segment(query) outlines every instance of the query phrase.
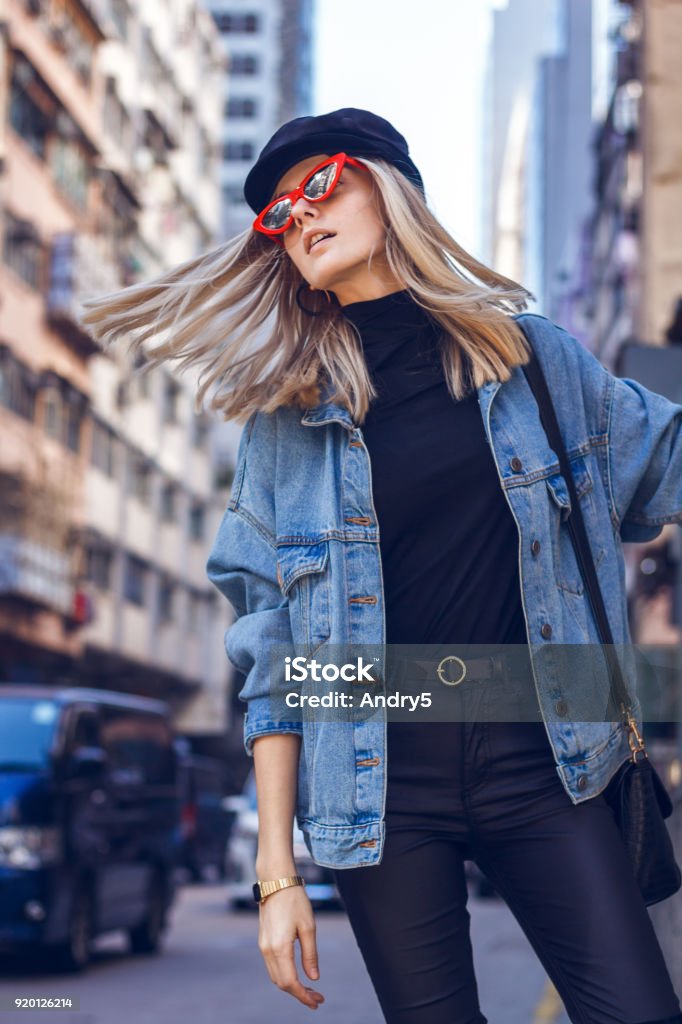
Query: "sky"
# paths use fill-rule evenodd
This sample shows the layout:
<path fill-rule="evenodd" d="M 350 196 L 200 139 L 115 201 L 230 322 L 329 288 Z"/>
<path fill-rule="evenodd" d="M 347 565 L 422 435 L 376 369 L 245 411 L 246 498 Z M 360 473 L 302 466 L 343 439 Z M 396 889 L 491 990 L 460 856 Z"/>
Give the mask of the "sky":
<path fill-rule="evenodd" d="M 389 0 L 316 0 L 314 112 L 318 114 L 347 106 L 368 109 L 388 119 L 406 137 L 412 158 L 422 174 L 430 207 L 463 247 L 480 256 L 480 180 L 482 129 L 482 93 L 492 9 L 506 6 L 506 0 Z"/>

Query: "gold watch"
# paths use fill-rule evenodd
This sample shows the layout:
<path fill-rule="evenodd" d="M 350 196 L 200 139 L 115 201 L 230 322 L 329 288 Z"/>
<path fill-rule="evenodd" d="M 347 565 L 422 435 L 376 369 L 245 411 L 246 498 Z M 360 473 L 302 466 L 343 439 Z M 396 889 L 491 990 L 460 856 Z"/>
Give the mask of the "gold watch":
<path fill-rule="evenodd" d="M 267 897 L 277 891 L 295 885 L 304 885 L 305 883 L 303 876 L 297 875 L 287 877 L 274 880 L 259 880 L 254 883 L 253 888 L 253 892 L 254 900 L 261 906 Z"/>

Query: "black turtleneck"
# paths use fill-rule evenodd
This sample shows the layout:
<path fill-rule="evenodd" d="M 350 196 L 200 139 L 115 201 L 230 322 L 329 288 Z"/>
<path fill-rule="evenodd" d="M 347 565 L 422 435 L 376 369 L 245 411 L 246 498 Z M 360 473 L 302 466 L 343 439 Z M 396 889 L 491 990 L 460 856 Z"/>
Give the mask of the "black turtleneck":
<path fill-rule="evenodd" d="M 476 389 L 456 402 L 448 392 L 439 353 L 440 326 L 404 290 L 384 296 L 343 306 L 343 313 L 359 331 L 367 366 L 378 393 L 361 428 L 370 456 L 374 502 L 378 519 L 386 606 L 387 644 L 523 644 L 527 642 L 518 574 L 518 536 L 513 517 L 501 488 L 490 447 L 486 440 Z"/>

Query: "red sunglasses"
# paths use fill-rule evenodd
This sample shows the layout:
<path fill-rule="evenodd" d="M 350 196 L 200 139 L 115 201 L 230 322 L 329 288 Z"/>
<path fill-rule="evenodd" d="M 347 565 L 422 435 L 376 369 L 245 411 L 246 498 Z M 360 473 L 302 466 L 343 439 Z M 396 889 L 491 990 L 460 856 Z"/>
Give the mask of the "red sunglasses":
<path fill-rule="evenodd" d="M 343 169 L 346 164 L 365 170 L 365 165 L 344 153 L 339 153 L 328 158 L 311 170 L 296 188 L 275 199 L 264 208 L 253 222 L 253 228 L 283 244 L 278 237 L 288 230 L 293 222 L 293 207 L 301 196 L 311 203 L 320 202 L 328 198 L 336 187 Z"/>

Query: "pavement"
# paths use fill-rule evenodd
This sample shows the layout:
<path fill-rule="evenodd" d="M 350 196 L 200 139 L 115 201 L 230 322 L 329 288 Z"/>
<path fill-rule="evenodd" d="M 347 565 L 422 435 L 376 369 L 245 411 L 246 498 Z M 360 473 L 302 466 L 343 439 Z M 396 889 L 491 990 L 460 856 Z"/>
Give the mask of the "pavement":
<path fill-rule="evenodd" d="M 0 1024 L 30 1024 L 53 1021 L 63 1024 L 200 1024 L 259 1024 L 275 1020 L 280 1024 L 301 1024 L 315 1014 L 325 1024 L 383 1024 L 383 1018 L 345 914 L 340 911 L 316 911 L 317 933 L 321 978 L 313 986 L 325 995 L 325 1003 L 317 1010 L 308 1009 L 271 983 L 257 945 L 258 917 L 254 911 L 228 911 L 223 885 L 199 884 L 182 887 L 172 913 L 171 924 L 160 956 L 130 956 L 124 935 L 115 933 L 97 940 L 93 963 L 83 975 L 71 977 L 48 972 L 36 961 L 0 974 L 0 1005 L 7 1006 L 9 999 L 21 996 L 62 996 L 80 1001 L 76 1010 L 0 1010 Z M 563 1007 L 515 919 L 500 899 L 480 899 L 473 894 L 469 904 L 475 961 L 482 1010 L 491 1024 L 569 1024 Z"/>

